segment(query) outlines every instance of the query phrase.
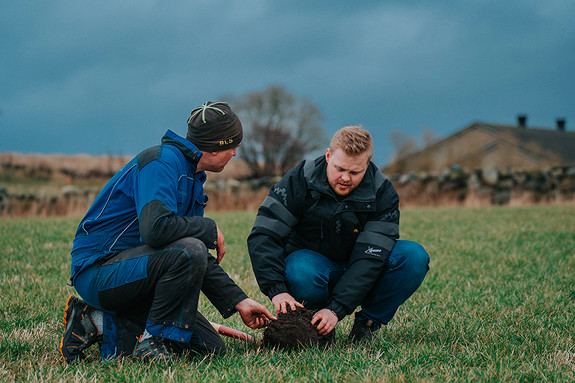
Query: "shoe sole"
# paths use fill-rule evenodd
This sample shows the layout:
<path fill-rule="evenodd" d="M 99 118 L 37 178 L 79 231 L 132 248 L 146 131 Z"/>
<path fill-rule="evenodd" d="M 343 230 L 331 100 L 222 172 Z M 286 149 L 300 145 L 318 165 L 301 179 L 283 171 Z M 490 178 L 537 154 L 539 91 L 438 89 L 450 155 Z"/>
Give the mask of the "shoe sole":
<path fill-rule="evenodd" d="M 65 330 L 60 342 L 60 350 L 61 354 L 65 361 L 69 364 L 75 361 L 84 359 L 85 355 L 79 350 L 79 354 L 75 355 L 70 355 L 67 347 L 64 347 L 64 338 L 66 338 L 67 332 L 67 327 L 69 318 L 72 314 L 73 309 L 71 307 L 71 302 L 78 300 L 74 295 L 70 295 L 66 303 L 65 311 L 64 316 L 64 322 Z M 79 349 L 76 347 L 70 347 L 73 348 Z"/>

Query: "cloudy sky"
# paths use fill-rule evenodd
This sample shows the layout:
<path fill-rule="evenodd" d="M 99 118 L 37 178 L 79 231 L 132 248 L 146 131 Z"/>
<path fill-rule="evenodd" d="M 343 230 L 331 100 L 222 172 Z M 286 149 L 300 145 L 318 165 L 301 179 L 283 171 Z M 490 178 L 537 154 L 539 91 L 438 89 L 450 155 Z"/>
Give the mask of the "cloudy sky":
<path fill-rule="evenodd" d="M 407 136 L 420 137 L 424 130 L 442 138 L 475 121 L 514 123 L 519 113 L 528 114 L 528 125 L 552 128 L 557 117 L 567 118 L 567 130 L 575 129 L 575 1 L 569 0 L 362 1 L 190 0 L 97 0 L 5 1 L 0 3 L 0 152 L 47 153 L 135 154 L 146 147 L 157 144 L 167 128 L 185 135 L 187 117 L 194 106 L 229 94 L 238 96 L 279 84 L 295 96 L 311 100 L 320 108 L 328 136 L 344 125 L 361 124 L 373 133 L 376 146 L 375 161 L 380 166 L 391 160 L 390 132 L 403 131 Z"/>

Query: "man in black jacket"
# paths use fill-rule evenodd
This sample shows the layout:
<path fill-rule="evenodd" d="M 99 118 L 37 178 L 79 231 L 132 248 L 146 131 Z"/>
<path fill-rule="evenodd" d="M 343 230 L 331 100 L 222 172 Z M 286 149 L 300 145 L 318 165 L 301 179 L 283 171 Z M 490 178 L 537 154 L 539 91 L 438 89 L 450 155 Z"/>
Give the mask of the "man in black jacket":
<path fill-rule="evenodd" d="M 248 246 L 254 272 L 261 291 L 271 299 L 277 312 L 286 312 L 288 307 L 293 310 L 302 304 L 316 311 L 312 321 L 324 341 L 332 341 L 336 324 L 360 305 L 363 309 L 355 314 L 354 325 L 348 337 L 353 343 L 372 339 L 372 332 L 392 319 L 398 309 L 420 286 L 429 268 L 429 256 L 420 244 L 399 239 L 399 198 L 391 183 L 371 161 L 373 146 L 371 135 L 364 128 L 351 126 L 342 128 L 335 134 L 325 155 L 313 160 L 305 160 L 287 173 L 270 191 L 259 210 L 252 230 L 248 238 Z"/>

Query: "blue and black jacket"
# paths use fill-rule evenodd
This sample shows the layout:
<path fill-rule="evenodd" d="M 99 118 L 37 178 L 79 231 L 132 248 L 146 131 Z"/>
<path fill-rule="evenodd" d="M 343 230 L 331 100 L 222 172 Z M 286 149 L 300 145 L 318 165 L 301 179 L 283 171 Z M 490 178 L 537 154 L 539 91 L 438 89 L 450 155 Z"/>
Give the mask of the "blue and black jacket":
<path fill-rule="evenodd" d="M 371 162 L 362 181 L 353 192 L 344 199 L 338 198 L 327 181 L 325 155 L 313 160 L 304 161 L 287 173 L 271 190 L 259 209 L 253 228 L 248 238 L 248 247 L 254 272 L 261 291 L 271 299 L 277 294 L 289 292 L 285 271 L 285 257 L 298 249 L 309 249 L 320 253 L 333 261 L 347 263 L 347 270 L 333 289 L 326 307 L 335 312 L 340 320 L 354 311 L 361 303 L 386 267 L 387 259 L 399 236 L 399 198 L 391 183 Z"/>
<path fill-rule="evenodd" d="M 203 172 L 196 173 L 197 165 L 203 153 L 192 143 L 169 130 L 162 139 L 161 145 L 144 150 L 123 167 L 103 188 L 80 223 L 73 244 L 71 270 L 71 279 L 72 285 L 81 271 L 101 260 L 106 259 L 122 251 L 144 245 L 148 245 L 153 248 L 161 247 L 183 237 L 193 237 L 199 239 L 210 249 L 215 249 L 217 242 L 217 227 L 212 219 L 203 217 L 207 197 L 203 188 L 207 175 Z M 203 291 L 223 315 L 227 317 L 235 311 L 230 306 L 247 296 L 233 282 L 216 262 L 214 257 L 210 257 L 206 277 L 215 281 L 209 285 L 222 287 L 217 291 Z"/>

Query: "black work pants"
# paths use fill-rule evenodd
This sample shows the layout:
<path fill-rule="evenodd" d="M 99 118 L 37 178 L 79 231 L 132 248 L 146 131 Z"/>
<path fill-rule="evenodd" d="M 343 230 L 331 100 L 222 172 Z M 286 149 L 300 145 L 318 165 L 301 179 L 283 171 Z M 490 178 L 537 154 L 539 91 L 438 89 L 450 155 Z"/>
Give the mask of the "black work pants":
<path fill-rule="evenodd" d="M 169 339 L 177 343 L 180 348 L 202 353 L 221 353 L 225 351 L 225 345 L 220 337 L 210 324 L 197 310 L 199 295 L 207 265 L 207 257 L 211 256 L 202 242 L 193 238 L 183 238 L 161 248 L 154 248 L 143 246 L 121 252 L 110 258 L 96 264 L 79 274 L 76 279 L 75 286 L 80 295 L 91 305 L 104 311 L 104 339 L 101 349 L 101 358 L 109 358 L 132 352 L 138 337 L 145 329 L 152 335 Z"/>

